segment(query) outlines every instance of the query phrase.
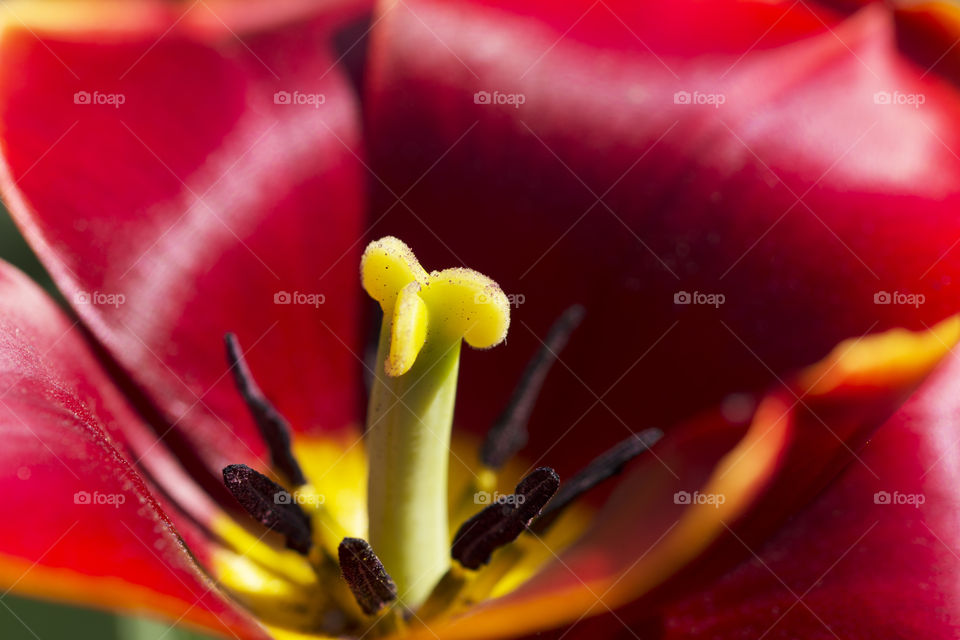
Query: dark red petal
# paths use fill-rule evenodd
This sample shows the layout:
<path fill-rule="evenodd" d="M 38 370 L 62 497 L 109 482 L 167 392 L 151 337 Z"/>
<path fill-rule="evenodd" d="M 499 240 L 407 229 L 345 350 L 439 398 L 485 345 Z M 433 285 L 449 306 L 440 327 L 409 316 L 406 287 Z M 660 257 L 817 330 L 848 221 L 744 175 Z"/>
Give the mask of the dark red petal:
<path fill-rule="evenodd" d="M 812 3 L 772 2 L 447 2 L 417 0 L 384 5 L 373 35 L 368 114 L 373 172 L 394 192 L 379 195 L 376 211 L 393 208 L 375 233 L 399 233 L 432 265 L 461 261 L 496 278 L 519 303 L 507 349 L 465 357 L 459 421 L 471 429 L 485 429 L 500 408 L 490 398 L 504 398 L 558 311 L 577 301 L 587 307 L 586 319 L 561 358 L 570 368 L 553 373 L 533 418 L 528 454 L 568 475 L 582 462 L 627 435 L 649 426 L 663 427 L 723 400 L 732 392 L 759 388 L 823 356 L 839 340 L 897 326 L 919 329 L 957 310 L 956 273 L 960 264 L 958 207 L 960 94 L 940 76 L 917 66 L 897 49 L 893 14 L 878 4 L 846 17 Z M 675 91 L 724 94 L 720 107 L 674 103 Z M 673 303 L 681 291 L 725 294 L 721 307 Z M 880 291 L 924 294 L 924 305 L 873 304 Z M 523 94 L 523 105 L 475 104 L 478 91 Z M 921 107 L 875 103 L 877 91 L 925 96 Z"/>
<path fill-rule="evenodd" d="M 227 463 L 256 461 L 265 452 L 251 419 L 232 383 L 221 345 L 226 331 L 236 332 L 259 383 L 296 430 L 340 433 L 358 423 L 359 383 L 360 290 L 356 276 L 363 201 L 357 146 L 356 99 L 330 45 L 332 21 L 321 15 L 268 30 L 245 30 L 242 37 L 216 22 L 212 7 L 200 2 L 178 23 L 175 16 L 108 34 L 9 27 L 0 46 L 0 134 L 4 165 L 4 188 L 16 220 L 82 319 L 174 428 L 170 435 L 184 438 L 217 472 Z M 324 96 L 323 105 L 284 104 L 282 92 Z M 314 305 L 288 304 L 282 292 L 314 295 Z M 123 95 L 123 105 L 85 104 L 99 96 Z"/>
<path fill-rule="evenodd" d="M 530 632 L 600 614 L 631 603 L 632 615 L 655 616 L 663 604 L 696 590 L 750 556 L 746 547 L 759 545 L 849 464 L 864 464 L 855 452 L 875 429 L 894 414 L 903 401 L 960 340 L 960 319 L 954 317 L 928 332 L 913 334 L 900 330 L 842 343 L 824 360 L 791 378 L 789 385 L 763 396 L 747 425 L 717 409 L 674 429 L 626 475 L 585 534 L 559 558 L 507 596 L 478 606 L 442 630 L 445 638 L 495 637 Z M 933 570 L 918 566 L 918 572 Z"/>
<path fill-rule="evenodd" d="M 840 480 L 766 545 L 754 548 L 749 562 L 714 585 L 670 607 L 665 613 L 664 638 L 704 638 L 728 640 L 761 636 L 821 639 L 839 637 L 851 640 L 892 637 L 942 639 L 955 638 L 960 599 L 956 580 L 960 567 L 960 530 L 957 525 L 960 502 L 957 495 L 960 400 L 957 390 L 960 377 L 960 358 L 955 357 L 900 411 L 879 430 L 860 454 L 864 464 L 853 464 Z"/>
<path fill-rule="evenodd" d="M 0 582 L 6 590 L 94 606 L 152 613 L 246 638 L 263 638 L 259 626 L 218 592 L 197 563 L 208 559 L 209 545 L 187 518 L 178 517 L 176 530 L 168 514 L 179 514 L 170 508 L 129 461 L 142 440 L 119 444 L 117 438 L 144 428 L 103 373 L 77 328 L 34 284 L 7 264 L 0 262 L 0 435 L 4 443 L 0 450 L 0 521 Z M 157 445 L 149 456 L 160 455 L 163 445 Z"/>

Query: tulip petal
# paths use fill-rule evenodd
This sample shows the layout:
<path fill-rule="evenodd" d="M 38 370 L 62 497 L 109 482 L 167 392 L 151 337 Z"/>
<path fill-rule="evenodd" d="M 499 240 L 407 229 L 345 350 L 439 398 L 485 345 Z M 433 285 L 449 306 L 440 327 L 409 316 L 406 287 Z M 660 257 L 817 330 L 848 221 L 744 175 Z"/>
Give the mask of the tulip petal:
<path fill-rule="evenodd" d="M 664 613 L 662 638 L 709 638 L 718 640 L 761 637 L 843 638 L 853 640 L 883 637 L 921 637 L 937 640 L 955 637 L 960 600 L 955 579 L 960 567 L 960 539 L 956 519 L 960 504 L 956 489 L 958 485 L 958 382 L 960 359 L 955 355 L 920 391 L 878 431 L 861 453 L 864 465 L 854 464 L 816 501 L 763 547 L 752 547 L 750 560 L 714 585 L 669 607 Z"/>
<path fill-rule="evenodd" d="M 158 17 L 131 19 L 113 31 L 89 26 L 90 31 L 7 20 L 0 48 L 0 134 L 3 188 L 15 219 L 85 324 L 134 382 L 128 392 L 142 394 L 140 405 L 160 409 L 159 421 L 172 426 L 167 438 L 186 451 L 197 451 L 210 470 L 241 461 L 256 465 L 265 448 L 228 372 L 222 341 L 225 332 L 235 331 L 260 386 L 297 431 L 341 433 L 358 423 L 360 400 L 358 345 L 362 327 L 356 269 L 361 241 L 362 188 L 355 149 L 358 138 L 355 96 L 331 46 L 332 30 L 342 19 L 343 10 L 257 30 L 244 23 L 242 36 L 230 28 L 234 13 L 216 14 L 217 3 L 200 3 Z"/>
<path fill-rule="evenodd" d="M 924 333 L 897 330 L 842 343 L 826 359 L 793 377 L 790 383 L 764 396 L 747 426 L 730 420 L 720 409 L 671 431 L 653 451 L 655 458 L 641 460 L 620 484 L 587 533 L 577 543 L 513 593 L 472 610 L 443 629 L 444 637 L 463 638 L 517 635 L 603 613 L 630 603 L 633 614 L 655 615 L 659 606 L 719 575 L 747 555 L 743 546 L 759 545 L 845 466 L 861 464 L 874 473 L 855 452 L 875 429 L 897 410 L 901 403 L 960 340 L 960 319 L 952 318 Z"/>
<path fill-rule="evenodd" d="M 588 312 L 541 395 L 526 453 L 566 475 L 632 431 L 669 425 L 723 401 L 730 393 L 763 387 L 819 359 L 843 339 L 902 326 L 920 330 L 956 312 L 960 226 L 958 96 L 954 84 L 916 64 L 898 49 L 894 14 L 879 3 L 848 16 L 810 2 L 532 2 L 407 0 L 383 3 L 373 32 L 368 102 L 372 170 L 383 185 L 373 210 L 388 213 L 376 233 L 401 233 L 427 261 L 458 259 L 495 277 L 517 306 L 509 349 L 464 362 L 459 424 L 483 431 L 500 409 L 490 398 L 504 398 L 554 318 L 571 303 L 583 303 Z"/>
<path fill-rule="evenodd" d="M 0 530 L 0 588 L 39 597 L 70 601 L 85 605 L 146 613 L 245 638 L 264 638 L 261 627 L 224 597 L 196 563 L 209 559 L 210 546 L 197 527 L 175 509 L 166 497 L 129 462 L 144 436 L 127 439 L 141 419 L 131 411 L 92 355 L 77 324 L 71 322 L 39 288 L 10 266 L 0 262 L 0 424 L 4 445 L 0 450 L 0 518 L 5 524 Z M 162 455 L 163 444 L 157 444 L 145 457 Z M 190 500 L 189 487 L 177 494 Z M 158 472 L 173 472 L 170 466 L 160 466 Z"/>

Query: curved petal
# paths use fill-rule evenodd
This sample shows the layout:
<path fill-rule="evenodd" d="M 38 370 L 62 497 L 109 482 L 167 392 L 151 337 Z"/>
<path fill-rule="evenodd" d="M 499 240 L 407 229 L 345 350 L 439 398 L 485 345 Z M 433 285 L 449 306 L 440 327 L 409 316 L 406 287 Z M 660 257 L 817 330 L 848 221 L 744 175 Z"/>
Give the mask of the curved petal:
<path fill-rule="evenodd" d="M 81 318 L 161 414 L 161 425 L 217 470 L 229 462 L 255 462 L 264 448 L 230 378 L 221 340 L 227 331 L 236 332 L 261 386 L 298 430 L 339 432 L 357 424 L 359 401 L 360 292 L 356 275 L 363 198 L 355 148 L 358 137 L 355 97 L 329 43 L 336 21 L 321 15 L 268 29 L 233 32 L 209 3 L 196 3 L 176 17 L 134 23 L 113 31 L 79 32 L 9 20 L 0 43 L 0 135 L 3 189 L 16 220 Z"/>
<path fill-rule="evenodd" d="M 636 464 L 598 515 L 592 528 L 571 548 L 515 592 L 474 609 L 441 630 L 445 637 L 498 637 L 519 634 L 600 614 L 641 598 L 631 606 L 633 615 L 655 615 L 659 606 L 719 575 L 747 555 L 744 549 L 763 541 L 846 465 L 867 464 L 855 453 L 873 431 L 894 413 L 904 399 L 960 340 L 960 318 L 954 317 L 922 334 L 896 330 L 838 345 L 828 358 L 793 377 L 789 385 L 763 396 L 748 424 L 738 423 L 718 409 L 672 431 L 653 451 L 653 456 Z"/>
<path fill-rule="evenodd" d="M 0 484 L 4 498 L 0 503 L 0 584 L 3 589 L 94 606 L 143 612 L 246 638 L 264 638 L 261 627 L 221 595 L 196 562 L 210 561 L 208 544 L 189 520 L 179 517 L 176 530 L 153 487 L 128 461 L 133 449 L 116 438 L 132 432 L 138 420 L 95 361 L 78 328 L 32 282 L 5 263 L 0 263 L 0 424 L 4 445 L 0 450 Z M 151 455 L 160 455 L 160 444 Z"/>
<path fill-rule="evenodd" d="M 368 87 L 372 171 L 384 182 L 374 212 L 390 211 L 375 233 L 403 233 L 427 260 L 460 260 L 497 278 L 518 305 L 508 349 L 464 361 L 460 422 L 470 428 L 485 429 L 499 408 L 489 398 L 504 397 L 554 316 L 573 301 L 587 305 L 587 316 L 546 388 L 533 419 L 529 454 L 568 472 L 633 429 L 668 425 L 724 400 L 732 392 L 762 388 L 788 372 L 813 363 L 842 339 L 899 326 L 921 329 L 957 311 L 959 171 L 958 92 L 944 78 L 915 65 L 897 49 L 893 15 L 878 4 L 847 17 L 809 2 L 526 2 L 383 1 L 374 31 Z"/>
<path fill-rule="evenodd" d="M 27 26 L 33 29 L 69 38 L 97 33 L 101 35 L 124 33 L 137 34 L 146 30 L 168 28 L 174 20 L 196 35 L 205 35 L 215 38 L 223 38 L 223 28 L 228 27 L 233 34 L 241 35 L 279 26 L 298 20 L 309 19 L 322 12 L 328 24 L 334 26 L 360 18 L 369 13 L 372 4 L 364 0 L 251 0 L 241 3 L 230 0 L 205 0 L 200 10 L 195 6 L 186 8 L 161 0 L 51 0 L 42 4 L 28 0 L 12 0 L 6 4 L 3 20 Z"/>
<path fill-rule="evenodd" d="M 708 638 L 720 640 L 753 637 L 847 638 L 851 640 L 884 637 L 921 637 L 936 640 L 955 637 L 960 605 L 956 576 L 960 570 L 960 532 L 957 525 L 958 501 L 958 402 L 957 386 L 960 358 L 953 354 L 948 365 L 938 372 L 909 403 L 880 429 L 860 454 L 864 464 L 853 464 L 828 491 L 764 546 L 752 547 L 750 561 L 710 587 L 669 607 L 664 614 L 662 638 Z"/>

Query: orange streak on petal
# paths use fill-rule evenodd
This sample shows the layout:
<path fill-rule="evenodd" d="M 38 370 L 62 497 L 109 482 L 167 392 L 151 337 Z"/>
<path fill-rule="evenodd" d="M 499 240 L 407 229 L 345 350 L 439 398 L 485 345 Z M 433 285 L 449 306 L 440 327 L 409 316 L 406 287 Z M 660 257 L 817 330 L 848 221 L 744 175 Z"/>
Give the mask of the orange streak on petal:
<path fill-rule="evenodd" d="M 72 33 L 83 34 L 84 39 L 89 39 L 91 33 L 111 34 L 140 33 L 174 21 L 177 16 L 173 5 L 149 0 L 101 0 L 97 1 L 81 0 L 50 0 L 43 2 L 34 2 L 30 0 L 16 0 L 5 3 L 0 10 L 0 25 L 4 28 L 20 28 L 68 36 Z"/>
<path fill-rule="evenodd" d="M 111 576 L 92 576 L 65 569 L 56 569 L 32 563 L 17 557 L 0 554 L 0 584 L 5 589 L 15 589 L 18 595 L 65 602 L 108 610 L 119 610 L 129 613 L 137 613 L 155 617 L 160 616 L 204 630 L 221 633 L 230 632 L 230 628 L 212 612 L 190 602 Z"/>
<path fill-rule="evenodd" d="M 236 35 L 252 31 L 274 28 L 292 22 L 322 15 L 331 18 L 331 25 L 360 17 L 371 10 L 373 0 L 248 0 L 242 3 L 231 0 L 207 0 L 203 2 L 174 3 L 161 0 L 43 0 L 13 0 L 0 6 L 0 27 L 24 28 L 68 38 L 73 35 L 88 41 L 94 33 L 106 38 L 153 31 L 160 33 L 176 27 L 200 36 L 207 34 L 213 36 Z"/>
<path fill-rule="evenodd" d="M 826 358 L 802 372 L 799 377 L 799 391 L 815 397 L 855 389 L 893 389 L 913 386 L 925 377 L 932 369 L 960 339 L 960 317 L 954 316 L 939 323 L 926 332 L 914 332 L 898 329 L 860 339 L 846 340 L 833 349 Z"/>
<path fill-rule="evenodd" d="M 611 608 L 628 602 L 639 594 L 651 590 L 697 557 L 722 535 L 748 510 L 773 477 L 791 439 L 794 423 L 791 405 L 779 396 L 771 395 L 762 401 L 745 436 L 719 463 L 709 481 L 700 493 L 714 499 L 717 504 L 706 503 L 693 505 L 685 511 L 679 523 L 650 556 L 650 563 L 640 562 L 615 582 L 604 600 Z"/>

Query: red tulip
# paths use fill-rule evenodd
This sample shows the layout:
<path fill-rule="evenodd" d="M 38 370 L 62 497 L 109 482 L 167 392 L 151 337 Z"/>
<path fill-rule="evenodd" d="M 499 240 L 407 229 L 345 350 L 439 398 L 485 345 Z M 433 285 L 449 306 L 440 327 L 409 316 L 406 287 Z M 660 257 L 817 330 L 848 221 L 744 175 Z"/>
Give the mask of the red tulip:
<path fill-rule="evenodd" d="M 539 399 L 522 459 L 501 475 L 499 488 L 511 493 L 524 469 L 550 463 L 565 479 L 624 436 L 655 425 L 667 436 L 629 468 L 607 499 L 574 505 L 545 534 L 523 535 L 470 580 L 510 569 L 479 601 L 436 610 L 432 599 L 405 624 L 412 637 L 509 637 L 555 629 L 556 636 L 751 637 L 953 637 L 956 615 L 955 434 L 958 324 L 952 274 L 957 267 L 954 174 L 959 171 L 949 18 L 937 6 L 895 11 L 878 4 L 855 9 L 783 3 L 447 3 L 425 0 L 383 3 L 373 15 L 362 101 L 343 62 L 359 49 L 366 6 L 291 1 L 273 4 L 74 3 L 55 10 L 11 4 L 0 48 L 0 178 L 10 210 L 77 316 L 76 321 L 8 265 L 0 274 L 0 426 L 11 440 L 4 450 L 0 583 L 27 593 L 122 609 L 142 609 L 239 637 L 314 637 L 338 628 L 335 619 L 366 620 L 338 582 L 249 520 L 219 483 L 222 468 L 243 463 L 285 481 L 233 383 L 220 339 L 232 331 L 263 393 L 295 429 L 293 450 L 311 486 L 330 500 L 313 522 L 315 538 L 366 536 L 365 453 L 358 447 L 367 310 L 355 273 L 365 235 L 393 233 L 411 243 L 426 264 L 474 266 L 500 280 L 515 310 L 508 346 L 465 357 L 451 467 L 454 492 L 478 472 L 470 431 L 486 431 L 553 318 L 574 302 L 588 311 Z M 358 605 L 377 611 L 389 592 Z"/>

